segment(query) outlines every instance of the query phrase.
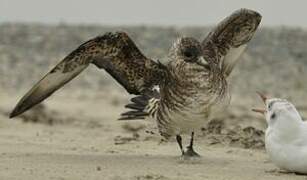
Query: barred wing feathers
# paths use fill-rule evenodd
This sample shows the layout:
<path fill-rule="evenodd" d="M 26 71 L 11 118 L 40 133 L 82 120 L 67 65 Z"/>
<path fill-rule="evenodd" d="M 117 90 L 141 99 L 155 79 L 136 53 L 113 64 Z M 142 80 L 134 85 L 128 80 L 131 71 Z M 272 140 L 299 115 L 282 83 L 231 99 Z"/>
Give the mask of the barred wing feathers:
<path fill-rule="evenodd" d="M 229 75 L 238 60 L 240 56 L 244 51 L 248 42 L 250 41 L 258 27 L 261 20 L 261 15 L 257 12 L 247 9 L 241 9 L 236 11 L 219 23 L 208 35 L 203 41 L 202 44 L 204 51 L 204 57 L 208 60 L 214 63 L 219 65 L 224 74 Z"/>
<path fill-rule="evenodd" d="M 10 115 L 11 118 L 24 112 L 48 97 L 79 74 L 88 67 L 91 62 L 99 68 L 103 68 L 112 76 L 131 94 L 139 95 L 156 85 L 163 79 L 164 71 L 164 66 L 147 58 L 142 54 L 133 41 L 129 38 L 127 34 L 123 32 L 118 32 L 116 33 L 106 33 L 105 35 L 97 37 L 88 41 L 81 45 L 67 56 L 46 75 L 26 93 L 16 106 Z"/>

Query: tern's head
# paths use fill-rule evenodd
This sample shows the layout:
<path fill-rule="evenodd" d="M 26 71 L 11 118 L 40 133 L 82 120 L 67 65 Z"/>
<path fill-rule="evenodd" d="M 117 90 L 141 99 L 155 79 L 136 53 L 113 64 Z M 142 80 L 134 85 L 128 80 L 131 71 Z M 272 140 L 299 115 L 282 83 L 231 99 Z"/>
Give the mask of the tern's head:
<path fill-rule="evenodd" d="M 265 109 L 253 109 L 253 111 L 262 113 L 264 115 L 269 126 L 280 126 L 280 125 L 285 127 L 289 125 L 293 125 L 293 124 L 302 122 L 301 117 L 293 104 L 284 99 L 274 98 L 268 98 L 265 96 L 259 93 L 259 94 L 265 105 Z"/>

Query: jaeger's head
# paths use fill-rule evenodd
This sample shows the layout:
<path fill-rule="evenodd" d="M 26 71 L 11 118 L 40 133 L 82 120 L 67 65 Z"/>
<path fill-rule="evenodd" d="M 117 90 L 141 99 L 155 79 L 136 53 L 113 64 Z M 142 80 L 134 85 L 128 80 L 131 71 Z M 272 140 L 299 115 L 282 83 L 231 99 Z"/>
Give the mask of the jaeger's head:
<path fill-rule="evenodd" d="M 170 58 L 174 61 L 186 64 L 190 64 L 199 65 L 209 69 L 210 68 L 208 62 L 204 59 L 203 54 L 202 46 L 201 46 L 200 42 L 193 38 L 189 37 L 184 37 L 177 39 L 177 40 L 173 45 L 173 46 L 170 51 Z"/>

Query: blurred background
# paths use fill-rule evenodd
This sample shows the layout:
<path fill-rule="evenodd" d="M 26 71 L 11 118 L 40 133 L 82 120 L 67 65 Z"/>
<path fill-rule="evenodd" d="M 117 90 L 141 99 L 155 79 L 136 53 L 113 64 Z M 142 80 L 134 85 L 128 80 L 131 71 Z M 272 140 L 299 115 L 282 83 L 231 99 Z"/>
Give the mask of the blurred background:
<path fill-rule="evenodd" d="M 123 123 L 115 121 L 124 110 L 123 106 L 131 97 L 107 73 L 92 66 L 71 82 L 35 109 L 13 120 L 8 120 L 8 114 L 25 92 L 64 57 L 86 40 L 110 31 L 126 31 L 145 55 L 156 60 L 167 61 L 168 50 L 176 39 L 181 36 L 191 36 L 202 40 L 214 25 L 237 9 L 242 8 L 249 8 L 257 11 L 263 16 L 260 28 L 244 53 L 229 80 L 231 88 L 232 100 L 230 107 L 226 111 L 204 125 L 203 131 L 209 144 L 233 144 L 240 147 L 249 148 L 263 148 L 263 132 L 266 126 L 263 117 L 252 113 L 250 109 L 262 105 L 255 92 L 260 91 L 275 97 L 287 98 L 296 105 L 303 116 L 307 117 L 307 30 L 306 11 L 307 1 L 301 0 L 292 1 L 264 0 L 234 0 L 230 1 L 224 0 L 207 1 L 203 0 L 178 1 L 172 0 L 132 0 L 126 1 L 114 0 L 110 1 L 102 0 L 75 1 L 69 0 L 55 0 L 51 1 L 33 0 L 22 1 L 16 0 L 0 0 L 0 126 L 3 139 L 7 139 L 6 135 L 20 130 L 20 136 L 24 136 L 21 131 L 25 129 L 31 134 L 38 131 L 42 125 L 29 126 L 28 122 L 56 126 L 62 126 L 66 129 L 81 129 L 87 133 L 87 128 L 95 132 L 110 132 L 106 136 L 115 142 L 124 143 L 131 141 L 120 137 L 131 135 L 132 140 L 138 140 L 139 136 L 134 133 L 146 129 L 155 130 L 155 122 L 135 122 Z M 142 137 L 147 137 L 146 132 Z M 158 139 L 159 135 L 153 135 Z"/>
<path fill-rule="evenodd" d="M 176 39 L 181 36 L 191 36 L 202 40 L 212 27 L 235 10 L 243 7 L 252 9 L 261 13 L 263 17 L 260 28 L 250 43 L 247 50 L 242 56 L 230 79 L 230 84 L 232 91 L 232 105 L 229 109 L 229 113 L 234 115 L 233 121 L 243 120 L 241 123 L 233 123 L 247 126 L 254 122 L 245 118 L 258 118 L 250 112 L 251 108 L 261 104 L 255 93 L 259 91 L 264 92 L 271 96 L 286 98 L 290 100 L 301 109 L 303 116 L 307 106 L 306 100 L 307 76 L 307 35 L 306 31 L 307 23 L 305 19 L 307 12 L 303 9 L 307 6 L 307 1 L 298 1 L 294 3 L 290 1 L 247 1 L 243 0 L 227 1 L 204 1 L 200 0 L 184 1 L 166 1 L 162 0 L 150 1 L 135 0 L 129 1 L 103 1 L 99 0 L 83 1 L 48 1 L 30 0 L 26 1 L 8 0 L 0 0 L 0 9 L 2 15 L 0 22 L 0 86 L 2 112 L 8 113 L 24 93 L 59 61 L 86 40 L 110 31 L 126 31 L 146 55 L 156 60 L 167 61 L 168 50 Z M 120 108 L 127 102 L 130 96 L 106 73 L 93 66 L 46 101 L 48 107 L 58 109 L 51 102 L 62 103 L 64 107 L 74 109 L 66 103 L 80 98 L 84 101 L 95 104 L 114 104 Z M 100 112 L 100 116 L 110 115 L 105 119 L 116 119 L 121 111 L 116 109 L 112 114 Z M 265 128 L 265 122 L 256 120 L 254 125 L 261 129 Z M 60 107 L 57 111 L 68 116 L 75 115 L 67 113 Z M 85 111 L 89 108 L 77 103 Z M 225 118 L 231 116 L 227 113 Z M 103 123 L 100 119 L 97 123 Z"/>
<path fill-rule="evenodd" d="M 307 2 L 303 0 L 290 1 L 286 1 L 270 0 L 272 1 L 260 0 L 255 1 L 249 0 L 232 0 L 234 1 L 220 0 L 211 1 L 205 0 L 194 0 L 188 1 L 180 0 L 176 1 L 168 0 L 158 0 L 152 1 L 132 0 L 128 1 L 114 0 L 110 1 L 104 0 L 98 0 L 80 1 L 76 2 L 68 0 L 61 1 L 61 0 L 48 1 L 32 0 L 25 1 L 13 0 L 1 0 L 1 8 L 2 15 L 0 22 L 16 22 L 33 23 L 33 22 L 56 25 L 60 23 L 75 24 L 122 25 L 144 25 L 167 26 L 201 26 L 214 25 L 223 17 L 236 9 L 244 7 L 253 9 L 259 11 L 265 17 L 261 25 L 268 26 L 283 26 L 306 27 L 307 23 L 305 20 L 307 13 L 305 9 Z"/>

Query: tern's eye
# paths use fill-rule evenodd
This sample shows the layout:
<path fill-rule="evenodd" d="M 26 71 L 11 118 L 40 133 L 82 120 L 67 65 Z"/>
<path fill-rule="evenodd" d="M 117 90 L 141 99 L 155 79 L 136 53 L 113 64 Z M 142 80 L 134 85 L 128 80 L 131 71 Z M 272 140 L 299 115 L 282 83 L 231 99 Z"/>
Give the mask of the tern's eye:
<path fill-rule="evenodd" d="M 273 119 L 277 118 L 276 117 L 276 114 L 274 113 L 273 113 L 270 118 Z"/>
<path fill-rule="evenodd" d="M 271 110 L 273 103 L 271 103 L 268 105 L 268 109 Z"/>

